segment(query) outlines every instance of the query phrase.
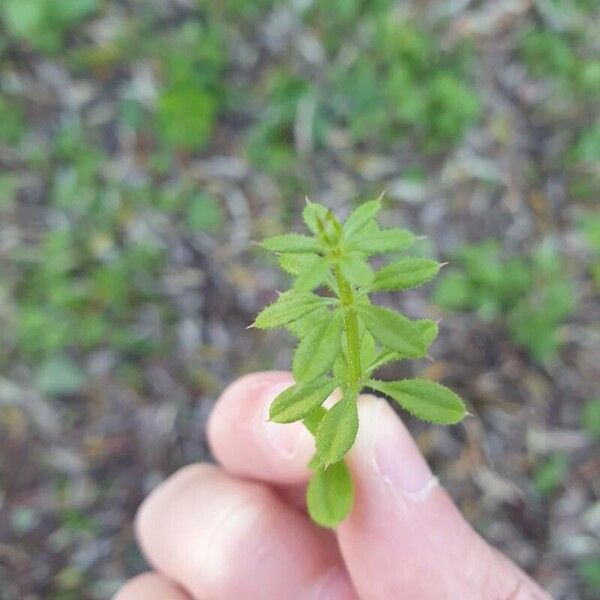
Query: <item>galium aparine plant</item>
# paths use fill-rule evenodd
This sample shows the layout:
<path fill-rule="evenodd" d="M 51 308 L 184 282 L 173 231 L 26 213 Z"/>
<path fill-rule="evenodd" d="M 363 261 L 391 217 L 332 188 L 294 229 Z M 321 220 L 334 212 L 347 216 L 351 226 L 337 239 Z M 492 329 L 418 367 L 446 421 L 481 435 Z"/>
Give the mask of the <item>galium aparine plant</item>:
<path fill-rule="evenodd" d="M 309 201 L 303 212 L 304 223 L 312 235 L 284 234 L 265 239 L 261 246 L 278 254 L 280 267 L 295 278 L 292 287 L 256 316 L 254 326 L 263 329 L 285 327 L 298 339 L 292 366 L 295 383 L 277 396 L 270 407 L 270 420 L 280 423 L 302 421 L 315 438 L 316 452 L 309 464 L 313 474 L 307 489 L 307 506 L 312 519 L 321 526 L 336 527 L 351 511 L 354 495 L 352 478 L 343 459 L 354 443 L 358 429 L 357 397 L 364 387 L 383 393 L 416 417 L 437 424 L 449 425 L 461 421 L 466 413 L 464 403 L 456 393 L 438 383 L 422 379 L 406 379 L 395 381 L 379 381 L 375 375 L 378 368 L 390 362 L 427 357 L 429 344 L 437 337 L 437 322 L 427 319 L 411 320 L 399 312 L 371 303 L 370 294 L 374 292 L 402 290 L 420 286 L 435 277 L 441 265 L 427 258 L 404 256 L 396 258 L 375 272 L 368 262 L 373 255 L 401 253 L 414 243 L 416 237 L 406 229 L 380 228 L 376 221 L 381 205 L 380 199 L 363 203 L 342 224 L 329 209 Z M 322 404 L 336 389 L 340 390 L 339 399 L 327 410 Z"/>

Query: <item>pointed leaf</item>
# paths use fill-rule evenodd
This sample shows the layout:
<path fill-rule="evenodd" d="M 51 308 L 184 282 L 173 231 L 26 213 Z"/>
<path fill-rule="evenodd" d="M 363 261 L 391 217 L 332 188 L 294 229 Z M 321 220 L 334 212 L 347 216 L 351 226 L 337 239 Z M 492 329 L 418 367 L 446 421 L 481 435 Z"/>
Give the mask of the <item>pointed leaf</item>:
<path fill-rule="evenodd" d="M 322 284 L 327 278 L 330 272 L 330 267 L 328 261 L 324 258 L 320 258 L 298 273 L 293 288 L 299 291 L 311 291 Z"/>
<path fill-rule="evenodd" d="M 435 261 L 424 258 L 408 257 L 410 258 L 402 258 L 391 263 L 379 270 L 375 275 L 372 288 L 376 290 L 383 290 L 388 291 L 402 289 L 407 289 L 421 285 L 434 278 L 439 271 L 440 265 Z"/>
<path fill-rule="evenodd" d="M 359 231 L 376 217 L 381 208 L 381 201 L 379 199 L 371 201 L 365 202 L 352 212 L 343 225 L 343 235 L 346 240 L 349 240 L 355 233 Z"/>
<path fill-rule="evenodd" d="M 409 358 L 416 358 L 425 356 L 427 351 L 427 345 L 422 325 L 419 325 L 393 310 L 381 307 L 368 305 L 359 307 L 359 314 L 366 327 L 378 342 L 387 348 L 400 353 Z"/>
<path fill-rule="evenodd" d="M 438 326 L 436 322 L 428 319 L 420 319 L 413 322 L 414 324 L 419 330 L 421 332 L 422 338 L 427 347 L 435 340 L 438 334 Z"/>
<path fill-rule="evenodd" d="M 318 524 L 324 527 L 333 528 L 343 521 L 349 513 L 352 507 L 354 495 L 353 485 L 350 473 L 344 462 L 340 461 L 324 469 L 318 468 L 310 481 L 307 490 L 307 505 L 310 516 Z"/>
<path fill-rule="evenodd" d="M 280 267 L 286 272 L 291 275 L 297 275 L 322 259 L 321 257 L 315 254 L 280 254 L 278 257 Z"/>
<path fill-rule="evenodd" d="M 374 273 L 371 267 L 366 261 L 355 254 L 348 254 L 343 256 L 339 263 L 340 268 L 343 275 L 348 280 L 354 285 L 360 287 L 367 286 L 373 281 Z"/>
<path fill-rule="evenodd" d="M 273 401 L 270 407 L 269 416 L 272 421 L 279 423 L 289 423 L 307 418 L 314 410 L 318 408 L 333 391 L 336 387 L 338 382 L 334 380 L 322 378 L 305 384 L 295 384 L 280 393 Z"/>
<path fill-rule="evenodd" d="M 343 325 L 342 314 L 338 312 L 331 318 L 316 324 L 301 340 L 294 355 L 293 364 L 293 373 L 296 381 L 309 381 L 329 371 L 341 352 L 341 337 Z"/>
<path fill-rule="evenodd" d="M 375 360 L 377 355 L 375 341 L 372 335 L 368 331 L 364 330 L 361 337 L 360 342 L 360 358 L 361 364 L 363 368 L 370 364 Z"/>
<path fill-rule="evenodd" d="M 303 419 L 303 423 L 314 437 L 321 421 L 327 413 L 327 410 L 322 406 L 318 406 Z"/>
<path fill-rule="evenodd" d="M 332 314 L 333 314 L 328 305 L 324 305 L 319 307 L 313 311 L 312 311 L 285 325 L 284 327 L 297 338 L 301 339 L 311 330 L 315 323 L 331 318 Z"/>
<path fill-rule="evenodd" d="M 466 414 L 465 406 L 461 398 L 454 392 L 448 388 L 435 382 L 421 379 L 408 379 L 400 381 L 385 382 L 370 380 L 368 384 L 375 389 L 382 392 L 395 400 L 406 410 L 418 418 L 437 424 L 449 425 L 457 423 L 463 419 Z"/>
<path fill-rule="evenodd" d="M 311 293 L 303 292 L 288 291 L 280 295 L 276 301 L 262 310 L 256 318 L 254 326 L 261 329 L 265 329 L 279 327 L 288 324 L 320 307 L 330 304 L 328 300 Z"/>
<path fill-rule="evenodd" d="M 375 357 L 370 363 L 366 363 L 366 367 L 365 368 L 370 374 L 378 368 L 382 366 L 391 362 L 398 362 L 408 358 L 404 355 L 393 351 L 385 350 Z"/>
<path fill-rule="evenodd" d="M 308 201 L 303 211 L 303 220 L 307 227 L 314 235 L 318 235 L 324 225 L 327 216 L 328 210 L 325 206 L 314 202 Z"/>
<path fill-rule="evenodd" d="M 406 230 L 393 228 L 376 231 L 369 231 L 361 232 L 354 237 L 349 244 L 350 248 L 364 253 L 370 255 L 391 252 L 396 252 L 404 249 L 412 245 L 415 240 L 415 236 L 410 232 Z"/>
<path fill-rule="evenodd" d="M 288 234 L 278 235 L 266 238 L 262 243 L 263 247 L 273 252 L 284 253 L 313 253 L 319 249 L 319 245 L 316 239 L 303 235 L 290 233 Z"/>
<path fill-rule="evenodd" d="M 316 449 L 323 466 L 327 466 L 341 460 L 352 446 L 356 437 L 358 429 L 358 417 L 356 399 L 356 394 L 346 392 L 345 396 L 333 406 L 322 420 L 318 428 L 316 438 Z"/>

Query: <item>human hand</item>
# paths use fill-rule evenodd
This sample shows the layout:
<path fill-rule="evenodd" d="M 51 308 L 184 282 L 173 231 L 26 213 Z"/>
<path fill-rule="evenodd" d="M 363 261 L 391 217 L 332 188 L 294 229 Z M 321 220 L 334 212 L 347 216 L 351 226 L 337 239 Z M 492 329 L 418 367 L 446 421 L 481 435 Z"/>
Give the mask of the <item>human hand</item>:
<path fill-rule="evenodd" d="M 148 561 L 156 571 L 131 579 L 113 600 L 350 600 L 358 598 L 365 600 L 544 600 L 550 597 L 503 555 L 492 548 L 471 528 L 432 474 L 405 427 L 385 401 L 366 395 L 359 400 L 360 426 L 357 441 L 347 458 L 356 488 L 355 504 L 349 517 L 333 532 L 319 528 L 307 517 L 303 507 L 304 488 L 311 474 L 306 466 L 314 451 L 314 439 L 300 423 L 285 425 L 267 422 L 268 408 L 274 397 L 293 382 L 287 372 L 249 374 L 228 387 L 217 403 L 208 424 L 208 439 L 219 466 L 200 464 L 184 467 L 159 486 L 142 505 L 136 519 L 137 539 Z"/>

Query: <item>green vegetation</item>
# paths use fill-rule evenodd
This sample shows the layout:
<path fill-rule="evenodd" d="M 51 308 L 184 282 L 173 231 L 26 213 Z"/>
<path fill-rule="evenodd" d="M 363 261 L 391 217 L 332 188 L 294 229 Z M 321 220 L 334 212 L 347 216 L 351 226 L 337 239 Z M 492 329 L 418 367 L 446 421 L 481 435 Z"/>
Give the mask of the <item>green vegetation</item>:
<path fill-rule="evenodd" d="M 600 126 L 595 108 L 600 90 L 600 59 L 597 51 L 590 42 L 595 36 L 594 27 L 597 19 L 593 3 L 577 2 L 554 6 L 555 14 L 548 14 L 545 24 L 526 28 L 522 35 L 520 47 L 520 55 L 531 76 L 543 82 L 547 88 L 538 111 L 542 119 L 557 118 L 572 118 L 575 114 L 583 112 L 590 115 L 590 122 L 581 128 L 575 128 L 570 133 L 570 147 L 559 157 L 561 162 L 567 162 L 571 169 L 571 189 L 573 194 L 579 197 L 595 200 L 600 190 Z"/>
<path fill-rule="evenodd" d="M 370 258 L 380 254 L 398 253 L 411 246 L 416 239 L 409 231 L 396 228 L 379 228 L 376 218 L 381 208 L 381 200 L 374 200 L 360 205 L 343 224 L 324 206 L 309 201 L 303 213 L 305 225 L 313 235 L 285 234 L 267 238 L 261 245 L 278 254 L 281 267 L 294 277 L 292 288 L 282 294 L 256 317 L 254 326 L 261 329 L 285 327 L 299 339 L 293 360 L 294 384 L 276 397 L 270 407 L 270 419 L 279 423 L 302 421 L 315 437 L 316 452 L 310 463 L 314 473 L 307 490 L 307 505 L 311 516 L 319 525 L 336 527 L 350 512 L 353 500 L 353 485 L 343 458 L 354 443 L 359 428 L 357 406 L 358 395 L 365 386 L 388 395 L 407 411 L 421 419 L 438 424 L 450 425 L 461 421 L 466 413 L 463 401 L 453 392 L 440 384 L 424 379 L 405 379 L 386 383 L 375 378 L 375 371 L 384 364 L 427 356 L 429 346 L 437 335 L 437 323 L 428 319 L 411 320 L 398 312 L 371 304 L 369 295 L 377 292 L 409 289 L 423 284 L 435 277 L 441 265 L 426 258 L 403 257 L 395 259 L 375 272 L 370 265 Z M 342 397 L 328 410 L 321 406 L 337 387 Z M 327 291 L 327 295 L 318 295 L 312 292 L 321 287 Z"/>
<path fill-rule="evenodd" d="M 567 475 L 569 467 L 569 461 L 568 456 L 562 453 L 555 453 L 537 467 L 533 475 L 533 483 L 539 494 L 543 496 L 549 496 L 557 490 Z"/>
<path fill-rule="evenodd" d="M 552 362 L 561 346 L 560 327 L 576 309 L 577 303 L 576 291 L 563 259 L 550 244 L 540 245 L 529 259 L 518 256 L 507 256 L 496 242 L 488 241 L 477 245 L 463 247 L 455 257 L 456 266 L 451 268 L 440 281 L 435 290 L 434 298 L 439 305 L 450 310 L 474 310 L 484 321 L 497 321 L 505 324 L 515 342 L 527 349 L 535 360 L 543 363 Z"/>
<path fill-rule="evenodd" d="M 0 15 L 9 34 L 20 43 L 30 46 L 34 50 L 52 53 L 58 53 L 63 47 L 70 29 L 95 12 L 100 6 L 101 0 L 72 0 L 63 2 L 59 0 L 4 0 L 0 8 Z"/>

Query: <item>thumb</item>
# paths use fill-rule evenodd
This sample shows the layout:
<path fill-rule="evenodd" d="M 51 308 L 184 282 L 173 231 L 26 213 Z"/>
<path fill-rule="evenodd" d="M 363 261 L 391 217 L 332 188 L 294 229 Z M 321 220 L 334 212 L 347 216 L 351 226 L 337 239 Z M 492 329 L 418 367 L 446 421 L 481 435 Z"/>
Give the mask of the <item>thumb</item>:
<path fill-rule="evenodd" d="M 338 528 L 338 537 L 342 553 L 359 596 L 364 600 L 384 600 L 402 598 L 418 600 L 520 600 L 549 599 L 548 595 L 509 560 L 491 547 L 470 527 L 448 495 L 439 485 L 406 429 L 386 402 L 371 396 L 364 396 L 359 400 L 360 428 L 356 444 L 348 458 L 356 488 L 355 504 L 352 513 Z"/>

